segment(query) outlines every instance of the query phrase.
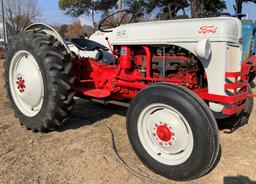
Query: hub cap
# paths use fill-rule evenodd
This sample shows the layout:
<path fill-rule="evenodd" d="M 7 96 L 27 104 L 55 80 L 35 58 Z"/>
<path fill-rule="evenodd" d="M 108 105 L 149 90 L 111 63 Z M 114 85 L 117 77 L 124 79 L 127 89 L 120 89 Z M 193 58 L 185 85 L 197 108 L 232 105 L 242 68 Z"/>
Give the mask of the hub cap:
<path fill-rule="evenodd" d="M 9 79 L 10 87 L 13 99 L 15 103 L 18 108 L 23 114 L 27 116 L 32 117 L 39 113 L 41 109 L 43 103 L 44 93 L 44 87 L 42 75 L 39 66 L 34 58 L 29 52 L 25 51 L 20 51 L 16 53 L 11 61 L 9 72 Z"/>
<path fill-rule="evenodd" d="M 25 79 L 24 81 L 23 77 L 17 77 L 17 83 L 16 81 L 17 87 L 17 88 L 21 93 L 25 91 L 26 86 L 25 85 Z"/>
<path fill-rule="evenodd" d="M 157 135 L 160 141 L 167 142 L 169 142 L 170 141 L 172 137 L 172 133 L 170 129 L 172 128 L 168 128 L 167 125 L 161 125 L 157 128 L 156 133 L 157 131 Z"/>
<path fill-rule="evenodd" d="M 159 162 L 168 165 L 177 165 L 181 164 L 187 160 L 190 156 L 192 152 L 193 148 L 193 137 L 191 128 L 187 121 L 182 114 L 175 109 L 167 105 L 163 104 L 151 104 L 144 109 L 141 113 L 138 120 L 138 132 L 140 140 L 144 148 L 150 156 Z"/>

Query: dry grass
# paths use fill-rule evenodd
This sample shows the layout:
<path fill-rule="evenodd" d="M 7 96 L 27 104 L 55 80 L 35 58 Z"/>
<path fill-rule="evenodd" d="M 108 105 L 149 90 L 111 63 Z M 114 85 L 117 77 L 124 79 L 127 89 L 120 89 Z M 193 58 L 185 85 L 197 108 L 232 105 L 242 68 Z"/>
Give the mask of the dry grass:
<path fill-rule="evenodd" d="M 127 110 L 118 107 L 100 108 L 87 101 L 79 101 L 70 120 L 57 131 L 46 134 L 34 133 L 27 131 L 19 125 L 19 121 L 14 116 L 12 111 L 6 104 L 3 87 L 3 80 L 0 76 L 0 183 L 7 184 L 24 184 L 28 183 L 53 184 L 62 184 L 72 183 L 77 184 L 88 183 L 92 184 L 109 183 L 141 184 L 147 183 L 130 174 L 114 157 L 111 147 L 111 138 L 107 129 L 102 124 L 104 123 L 113 129 L 119 153 L 130 166 L 150 177 L 165 183 L 177 183 L 161 177 L 148 170 L 136 157 L 128 141 L 125 124 L 125 111 Z M 239 129 L 231 135 L 220 132 L 223 153 L 221 161 L 215 170 L 205 177 L 186 183 L 194 183 L 198 184 L 210 183 L 219 184 L 217 183 L 232 184 L 249 183 L 253 180 L 256 180 L 256 126 L 255 122 L 256 118 L 256 111 L 254 110 L 249 124 Z M 0 73 L 2 73 L 2 62 L 0 59 Z"/>

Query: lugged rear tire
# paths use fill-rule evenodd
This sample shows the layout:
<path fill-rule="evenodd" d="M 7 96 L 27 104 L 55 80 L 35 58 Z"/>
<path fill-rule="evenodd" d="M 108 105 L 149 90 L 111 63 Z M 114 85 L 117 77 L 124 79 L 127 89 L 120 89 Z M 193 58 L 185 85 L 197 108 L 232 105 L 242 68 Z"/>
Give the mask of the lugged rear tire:
<path fill-rule="evenodd" d="M 135 152 L 145 165 L 146 165 L 155 172 L 161 175 L 174 180 L 183 181 L 195 179 L 209 173 L 218 164 L 221 153 L 218 135 L 218 129 L 216 121 L 212 113 L 206 103 L 189 90 L 183 87 L 173 84 L 159 83 L 142 90 L 132 101 L 127 112 L 127 130 L 130 142 Z"/>
<path fill-rule="evenodd" d="M 68 118 L 71 112 L 74 101 L 73 97 L 75 93 L 72 89 L 74 78 L 70 73 L 72 68 L 71 56 L 66 52 L 64 46 L 53 37 L 43 32 L 35 31 L 26 32 L 20 33 L 15 41 L 10 44 L 4 65 L 4 73 L 5 85 L 10 103 L 21 123 L 28 129 L 30 129 L 35 132 L 45 132 L 49 130 L 55 130 L 57 126 L 65 122 Z"/>

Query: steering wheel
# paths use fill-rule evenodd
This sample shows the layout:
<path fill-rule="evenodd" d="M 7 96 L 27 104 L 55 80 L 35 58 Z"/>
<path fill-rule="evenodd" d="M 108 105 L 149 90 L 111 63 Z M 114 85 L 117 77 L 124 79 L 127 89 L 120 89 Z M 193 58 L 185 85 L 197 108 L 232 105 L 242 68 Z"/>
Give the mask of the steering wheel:
<path fill-rule="evenodd" d="M 108 30 L 106 29 L 114 28 L 124 23 L 124 20 L 127 23 L 131 23 L 133 21 L 134 17 L 134 13 L 132 11 L 128 10 L 121 10 L 123 11 L 118 11 L 106 17 L 100 22 L 98 26 L 98 30 L 102 31 L 103 32 L 112 32 L 112 30 Z M 116 16 L 120 13 L 122 13 L 122 15 L 121 19 L 117 21 Z"/>

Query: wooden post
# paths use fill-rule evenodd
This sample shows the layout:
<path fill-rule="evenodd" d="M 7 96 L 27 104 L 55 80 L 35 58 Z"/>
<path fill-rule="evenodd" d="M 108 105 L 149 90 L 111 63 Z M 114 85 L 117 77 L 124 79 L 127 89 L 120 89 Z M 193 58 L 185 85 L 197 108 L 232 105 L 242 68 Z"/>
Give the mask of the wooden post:
<path fill-rule="evenodd" d="M 122 11 L 122 0 L 118 0 L 118 10 L 121 11 Z M 122 12 L 119 12 L 118 17 L 119 21 L 121 21 L 122 16 Z"/>
<path fill-rule="evenodd" d="M 6 29 L 5 17 L 4 13 L 5 15 L 4 11 L 4 7 L 3 0 L 1 0 L 2 15 L 3 32 L 4 40 L 5 48 L 7 43 L 7 39 L 6 36 L 7 38 Z"/>

